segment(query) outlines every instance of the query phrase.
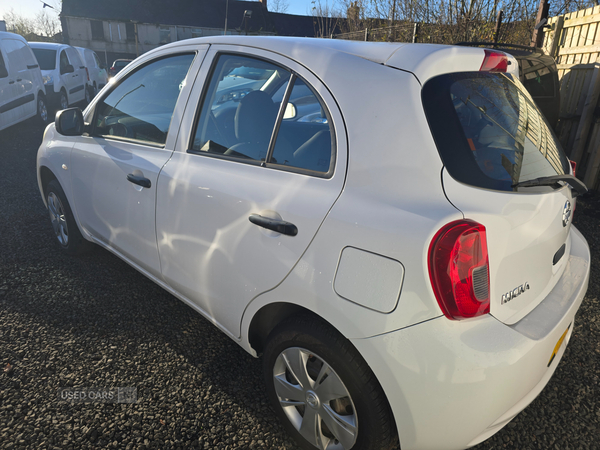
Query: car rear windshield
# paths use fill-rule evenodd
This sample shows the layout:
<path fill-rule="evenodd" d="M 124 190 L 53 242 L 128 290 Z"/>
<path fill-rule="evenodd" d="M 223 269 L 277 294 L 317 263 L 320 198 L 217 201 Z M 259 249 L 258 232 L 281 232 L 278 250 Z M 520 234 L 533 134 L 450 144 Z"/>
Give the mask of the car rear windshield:
<path fill-rule="evenodd" d="M 450 175 L 458 181 L 474 186 L 503 191 L 517 191 L 513 187 L 516 183 L 544 176 L 569 173 L 569 163 L 555 135 L 521 83 L 510 75 L 497 73 L 468 73 L 445 74 L 434 78 L 424 85 L 422 95 L 426 115 L 442 160 Z"/>
<path fill-rule="evenodd" d="M 48 49 L 32 48 L 32 49 L 39 64 L 41 70 L 54 70 L 56 66 L 56 50 Z"/>

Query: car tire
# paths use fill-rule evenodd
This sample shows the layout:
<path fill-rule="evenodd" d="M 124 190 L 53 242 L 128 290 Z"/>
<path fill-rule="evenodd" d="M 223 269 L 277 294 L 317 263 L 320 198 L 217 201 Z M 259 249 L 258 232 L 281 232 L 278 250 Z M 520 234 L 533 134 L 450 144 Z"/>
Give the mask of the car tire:
<path fill-rule="evenodd" d="M 40 124 L 46 126 L 49 122 L 49 112 L 45 97 L 43 94 L 39 93 L 37 100 L 37 106 L 36 119 Z"/>
<path fill-rule="evenodd" d="M 60 93 L 59 102 L 59 106 L 60 110 L 62 110 L 67 109 L 69 104 L 67 95 L 65 91 L 61 89 Z"/>
<path fill-rule="evenodd" d="M 341 449 L 382 450 L 392 448 L 397 443 L 397 434 L 391 411 L 383 390 L 370 368 L 352 344 L 337 331 L 321 320 L 308 316 L 295 316 L 279 324 L 270 334 L 263 355 L 263 369 L 269 398 L 276 412 L 289 434 L 305 449 Z"/>
<path fill-rule="evenodd" d="M 54 233 L 61 250 L 68 254 L 82 254 L 92 249 L 93 245 L 92 243 L 84 239 L 78 227 L 67 199 L 62 188 L 57 180 L 51 180 L 48 184 L 45 190 L 46 194 L 46 199 L 51 222 Z"/>
<path fill-rule="evenodd" d="M 85 100 L 84 98 L 85 105 L 88 105 L 91 101 L 93 97 L 92 92 L 92 87 L 90 86 L 86 86 L 85 91 Z"/>

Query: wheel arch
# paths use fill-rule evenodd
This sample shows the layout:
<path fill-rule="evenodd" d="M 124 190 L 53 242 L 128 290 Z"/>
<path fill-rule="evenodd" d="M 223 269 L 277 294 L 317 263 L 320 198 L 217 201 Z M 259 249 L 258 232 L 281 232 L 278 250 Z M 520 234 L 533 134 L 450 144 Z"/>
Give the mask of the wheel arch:
<path fill-rule="evenodd" d="M 247 334 L 250 347 L 255 350 L 257 354 L 262 353 L 268 338 L 273 329 L 282 322 L 293 316 L 300 315 L 311 316 L 325 323 L 332 328 L 339 332 L 332 324 L 319 315 L 308 309 L 300 305 L 284 302 L 278 302 L 265 305 L 258 310 L 251 319 Z"/>
<path fill-rule="evenodd" d="M 49 168 L 45 166 L 41 166 L 39 170 L 41 186 L 43 193 L 44 202 L 45 202 L 47 191 L 47 187 L 51 180 L 59 180 L 55 175 Z"/>

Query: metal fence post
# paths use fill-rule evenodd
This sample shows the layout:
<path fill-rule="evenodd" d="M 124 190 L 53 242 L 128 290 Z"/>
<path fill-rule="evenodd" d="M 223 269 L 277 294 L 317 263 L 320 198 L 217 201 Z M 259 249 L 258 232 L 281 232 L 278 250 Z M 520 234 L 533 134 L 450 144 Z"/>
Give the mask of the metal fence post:
<path fill-rule="evenodd" d="M 419 24 L 417 21 L 414 25 L 412 43 L 417 43 L 418 39 L 419 29 Z"/>

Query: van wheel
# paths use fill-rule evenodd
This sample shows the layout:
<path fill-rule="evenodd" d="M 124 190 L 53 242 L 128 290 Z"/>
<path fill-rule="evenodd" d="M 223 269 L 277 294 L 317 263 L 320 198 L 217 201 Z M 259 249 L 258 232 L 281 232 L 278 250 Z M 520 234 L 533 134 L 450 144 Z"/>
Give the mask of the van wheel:
<path fill-rule="evenodd" d="M 37 100 L 37 118 L 39 122 L 43 125 L 47 125 L 49 121 L 49 115 L 47 106 L 46 101 L 44 95 L 40 93 Z"/>
<path fill-rule="evenodd" d="M 92 92 L 92 87 L 86 87 L 85 92 L 85 103 L 86 105 L 90 103 L 93 97 Z"/>
<path fill-rule="evenodd" d="M 263 356 L 263 366 L 268 395 L 275 410 L 287 431 L 304 449 L 339 450 L 359 449 L 372 450 L 390 449 L 396 443 L 397 435 L 390 408 L 384 393 L 375 376 L 362 357 L 349 341 L 327 324 L 309 316 L 296 316 L 283 322 L 270 334 Z"/>
<path fill-rule="evenodd" d="M 63 90 L 61 90 L 60 95 L 60 106 L 61 110 L 67 109 L 69 104 L 68 102 L 68 98 L 66 92 Z"/>
<path fill-rule="evenodd" d="M 92 243 L 84 239 L 78 227 L 69 204 L 62 188 L 57 180 L 51 180 L 46 187 L 46 198 L 50 219 L 55 236 L 62 251 L 69 254 L 81 254 L 89 251 L 92 247 Z"/>
<path fill-rule="evenodd" d="M 93 88 L 92 94 L 92 98 L 93 98 L 97 95 L 98 91 L 98 89 L 96 83 L 94 83 Z"/>

